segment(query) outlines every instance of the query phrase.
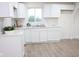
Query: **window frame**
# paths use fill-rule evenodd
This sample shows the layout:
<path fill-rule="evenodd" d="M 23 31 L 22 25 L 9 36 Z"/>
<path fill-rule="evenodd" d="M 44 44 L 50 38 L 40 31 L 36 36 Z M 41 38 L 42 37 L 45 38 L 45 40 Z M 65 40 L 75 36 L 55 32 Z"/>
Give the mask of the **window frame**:
<path fill-rule="evenodd" d="M 42 14 L 42 8 L 38 8 L 36 7 L 34 8 L 33 6 L 32 8 L 28 8 L 28 18 L 29 20 L 29 9 L 34 9 L 34 15 L 35 16 L 36 14 L 35 15 L 36 11 L 35 10 L 37 9 L 41 9 L 41 20 L 39 21 L 37 21 L 35 17 L 34 18 L 34 21 L 33 22 L 41 22 L 43 17 Z M 27 22 L 31 22 L 31 21 L 27 20 L 29 21 Z"/>

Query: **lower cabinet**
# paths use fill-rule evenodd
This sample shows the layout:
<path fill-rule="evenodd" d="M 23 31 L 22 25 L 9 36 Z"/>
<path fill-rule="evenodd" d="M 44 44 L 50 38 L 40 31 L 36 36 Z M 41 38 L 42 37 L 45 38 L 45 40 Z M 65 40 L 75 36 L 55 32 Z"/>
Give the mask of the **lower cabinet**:
<path fill-rule="evenodd" d="M 24 32 L 25 30 L 24 35 L 24 36 L 26 43 L 39 42 L 39 30 L 35 29 L 25 29 Z"/>
<path fill-rule="evenodd" d="M 61 36 L 61 33 L 59 32 L 61 32 L 59 28 L 28 28 L 30 29 L 25 29 L 25 33 L 24 36 L 25 34 L 25 39 L 26 43 L 30 43 L 29 42 L 31 43 L 38 42 L 44 42 L 56 40 L 59 40 Z"/>
<path fill-rule="evenodd" d="M 48 31 L 48 41 L 60 40 L 61 34 L 60 28 L 49 28 Z"/>
<path fill-rule="evenodd" d="M 40 42 L 40 37 L 38 36 L 40 36 L 39 32 L 40 34 L 40 30 L 38 29 L 31 29 L 31 38 L 32 42 Z"/>
<path fill-rule="evenodd" d="M 41 29 L 40 32 L 39 36 L 40 34 L 39 38 L 40 36 L 40 42 L 46 42 L 48 40 L 47 31 L 48 33 L 47 29 Z"/>
<path fill-rule="evenodd" d="M 25 31 L 25 35 L 24 33 L 25 37 L 26 45 L 28 43 L 32 43 L 37 42 L 35 43 L 40 42 L 47 41 L 47 33 L 46 29 L 41 29 L 35 28 L 31 29 L 33 28 L 29 29 L 26 29 Z"/>
<path fill-rule="evenodd" d="M 25 43 L 32 42 L 31 33 L 31 29 L 25 29 L 24 31 L 24 35 Z"/>
<path fill-rule="evenodd" d="M 9 35 L 4 35 L 6 36 L 2 36 L 0 40 L 2 43 L 0 43 L 1 44 L 0 47 L 0 52 L 2 55 L 0 56 L 5 57 L 23 57 L 24 55 L 24 44 L 22 34 L 21 36 L 17 35 L 16 36 L 14 35 L 15 36 Z"/>

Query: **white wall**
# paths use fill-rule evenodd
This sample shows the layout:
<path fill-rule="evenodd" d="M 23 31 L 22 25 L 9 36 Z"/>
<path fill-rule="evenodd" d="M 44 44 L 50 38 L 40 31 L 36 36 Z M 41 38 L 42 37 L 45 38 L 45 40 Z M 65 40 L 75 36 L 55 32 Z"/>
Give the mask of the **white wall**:
<path fill-rule="evenodd" d="M 47 24 L 48 27 L 57 26 L 58 26 L 58 20 L 60 19 L 56 18 L 48 18 L 43 20 L 45 20 L 45 22 L 43 23 Z"/>
<path fill-rule="evenodd" d="M 12 26 L 12 19 L 10 18 L 4 18 L 3 25 L 3 27 L 10 26 Z"/>
<path fill-rule="evenodd" d="M 23 26 L 24 25 L 25 27 L 28 19 L 28 17 L 27 6 L 28 5 L 24 5 L 25 9 L 25 17 L 26 15 L 24 22 Z"/>
<path fill-rule="evenodd" d="M 39 7 L 43 7 L 43 3 L 39 2 L 34 3 L 36 2 L 31 3 L 30 1 L 30 3 L 26 3 L 28 8 L 37 7 L 35 8 Z"/>

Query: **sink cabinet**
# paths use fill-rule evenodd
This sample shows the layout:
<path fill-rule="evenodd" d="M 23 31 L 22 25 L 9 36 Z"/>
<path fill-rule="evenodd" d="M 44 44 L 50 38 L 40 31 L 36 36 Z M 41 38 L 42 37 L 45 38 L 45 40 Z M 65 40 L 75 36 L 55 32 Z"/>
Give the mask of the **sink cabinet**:
<path fill-rule="evenodd" d="M 27 28 L 26 30 L 25 28 L 24 34 L 25 32 L 24 36 L 25 34 L 24 38 L 25 37 L 26 44 L 29 43 L 34 43 L 38 42 L 36 43 L 45 42 L 56 40 L 60 40 L 61 36 L 61 30 L 58 28 Z"/>

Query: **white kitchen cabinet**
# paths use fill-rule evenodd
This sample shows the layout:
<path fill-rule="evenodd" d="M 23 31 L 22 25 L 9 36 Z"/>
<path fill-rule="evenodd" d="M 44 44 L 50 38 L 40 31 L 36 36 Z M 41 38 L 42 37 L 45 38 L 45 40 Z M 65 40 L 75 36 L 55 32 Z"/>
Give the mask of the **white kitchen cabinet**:
<path fill-rule="evenodd" d="M 51 8 L 52 4 L 44 4 L 43 9 L 43 17 L 48 17 L 52 15 L 50 15 L 51 13 Z"/>
<path fill-rule="evenodd" d="M 37 29 L 31 29 L 31 36 L 32 42 L 40 42 L 40 38 L 39 35 L 40 37 L 39 31 L 40 33 L 40 30 L 36 28 Z"/>
<path fill-rule="evenodd" d="M 45 28 L 29 28 L 25 29 L 25 35 L 24 33 L 25 37 L 26 44 L 29 43 L 35 43 L 46 42 L 56 40 L 60 40 L 61 38 L 61 30 L 58 26 L 58 28 L 49 27 Z"/>
<path fill-rule="evenodd" d="M 60 15 L 60 9 L 59 5 L 55 4 L 44 4 L 43 9 L 43 17 L 48 18 L 55 17 L 59 17 Z"/>
<path fill-rule="evenodd" d="M 59 4 L 61 10 L 74 10 L 74 6 L 75 8 L 74 4 Z"/>
<path fill-rule="evenodd" d="M 17 13 L 18 3 L 16 2 L 1 2 L 0 5 L 0 17 L 11 17 L 12 18 L 17 17 Z"/>
<path fill-rule="evenodd" d="M 25 7 L 23 3 L 18 3 L 17 13 L 17 17 L 20 18 L 25 18 L 26 11 L 25 13 L 26 10 Z"/>
<path fill-rule="evenodd" d="M 40 33 L 39 29 L 35 28 L 28 28 L 26 29 L 25 30 L 25 35 L 24 33 L 26 43 L 40 42 L 38 41 L 40 41 L 39 38 L 39 31 Z"/>
<path fill-rule="evenodd" d="M 48 41 L 59 40 L 60 40 L 61 34 L 61 32 L 59 28 L 48 28 Z"/>
<path fill-rule="evenodd" d="M 24 18 L 25 16 L 25 8 L 24 4 L 15 2 L 1 2 L 0 5 L 0 17 L 5 17 L 18 18 Z"/>
<path fill-rule="evenodd" d="M 14 13 L 13 15 L 13 9 L 11 4 L 7 2 L 1 2 L 0 5 L 0 17 L 13 17 Z"/>
<path fill-rule="evenodd" d="M 11 16 L 11 18 L 13 18 L 17 17 L 17 13 L 18 9 L 17 11 L 18 5 L 18 3 L 16 2 L 10 2 L 9 5 L 9 12 Z"/>
<path fill-rule="evenodd" d="M 47 31 L 48 33 L 48 30 L 46 29 L 40 29 L 40 42 L 47 42 L 48 38 L 47 34 L 48 35 Z"/>
<path fill-rule="evenodd" d="M 57 4 L 53 4 L 51 7 L 51 17 L 59 17 L 60 15 L 60 6 Z"/>
<path fill-rule="evenodd" d="M 25 32 L 25 36 L 26 44 L 31 42 L 32 43 L 38 43 L 36 42 L 40 43 L 39 42 L 47 41 L 47 33 L 46 29 L 34 28 L 28 28 L 30 29 L 26 29 Z"/>
<path fill-rule="evenodd" d="M 7 57 L 23 57 L 24 55 L 24 47 L 23 36 L 19 34 L 20 35 L 15 35 L 17 34 L 13 35 L 2 35 L 1 39 L 0 40 L 2 43 L 0 43 L 1 45 L 0 44 L 0 49 L 1 51 L 0 52 L 3 54 L 0 56 Z"/>
<path fill-rule="evenodd" d="M 13 18 L 17 16 L 17 12 L 15 11 L 17 11 L 18 3 L 16 2 L 1 2 L 0 5 L 0 17 L 9 17 Z"/>
<path fill-rule="evenodd" d="M 30 42 L 32 42 L 31 33 L 31 29 L 25 29 L 24 31 L 24 35 L 25 43 Z"/>
<path fill-rule="evenodd" d="M 0 57 L 3 57 L 4 53 L 3 55 L 3 46 L 4 48 L 3 44 L 4 46 L 3 41 L 5 41 L 1 39 L 1 34 L 0 37 Z"/>

